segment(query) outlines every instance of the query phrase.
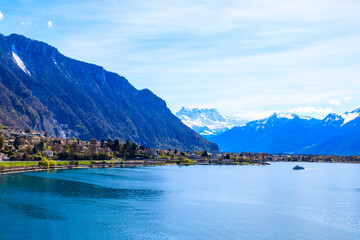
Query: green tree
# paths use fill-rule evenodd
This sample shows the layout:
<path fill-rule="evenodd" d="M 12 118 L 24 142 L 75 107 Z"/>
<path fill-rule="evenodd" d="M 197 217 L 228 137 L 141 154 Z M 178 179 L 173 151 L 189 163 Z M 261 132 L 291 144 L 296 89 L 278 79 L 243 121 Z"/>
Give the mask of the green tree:
<path fill-rule="evenodd" d="M 48 168 L 50 167 L 50 162 L 46 157 L 42 157 L 40 161 L 39 162 L 39 166 L 42 166 Z"/>
<path fill-rule="evenodd" d="M 119 152 L 120 150 L 120 142 L 117 138 L 114 142 L 112 150 L 115 151 Z"/>
<path fill-rule="evenodd" d="M 37 146 L 38 150 L 43 151 L 45 148 L 45 143 L 42 139 L 39 144 Z"/>
<path fill-rule="evenodd" d="M 16 136 L 14 141 L 14 145 L 15 149 L 18 149 L 21 144 L 21 140 L 19 136 Z"/>
<path fill-rule="evenodd" d="M 113 145 L 113 141 L 110 137 L 107 141 L 107 142 L 106 146 L 110 148 L 111 149 Z"/>
<path fill-rule="evenodd" d="M 38 147 L 35 145 L 32 150 L 32 153 L 35 154 L 38 152 Z"/>
<path fill-rule="evenodd" d="M 4 149 L 5 145 L 5 136 L 2 130 L 0 133 L 0 150 Z"/>
<path fill-rule="evenodd" d="M 208 157 L 209 155 L 207 151 L 205 150 L 202 154 L 201 156 L 204 157 Z"/>
<path fill-rule="evenodd" d="M 53 160 L 50 160 L 49 163 L 50 168 L 51 167 L 55 167 L 57 164 L 57 162 Z"/>
<path fill-rule="evenodd" d="M 131 146 L 130 150 L 129 154 L 130 152 L 130 157 L 135 157 L 135 156 L 137 153 L 137 149 L 138 147 L 136 143 L 132 143 Z"/>

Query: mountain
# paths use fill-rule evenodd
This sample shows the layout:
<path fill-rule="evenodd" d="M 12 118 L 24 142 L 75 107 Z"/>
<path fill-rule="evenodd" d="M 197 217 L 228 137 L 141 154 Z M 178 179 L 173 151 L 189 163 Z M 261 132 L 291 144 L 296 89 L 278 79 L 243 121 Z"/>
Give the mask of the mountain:
<path fill-rule="evenodd" d="M 239 126 L 244 124 L 247 122 L 238 118 L 225 116 L 219 113 L 215 108 L 207 109 L 201 109 L 195 108 L 191 109 L 183 107 L 176 113 L 177 117 L 182 120 L 182 122 L 203 136 L 206 137 L 214 136 L 225 132 L 235 126 Z"/>
<path fill-rule="evenodd" d="M 320 154 L 355 155 L 360 154 L 360 109 L 359 109 L 339 115 L 332 113 L 321 120 L 309 117 L 302 117 L 295 114 L 284 114 L 276 113 L 265 119 L 250 122 L 241 127 L 236 127 L 220 135 L 209 138 L 213 142 L 217 143 L 222 151 L 241 152 L 248 152 L 289 153 Z"/>
<path fill-rule="evenodd" d="M 75 60 L 63 55 L 55 48 L 45 43 L 29 39 L 23 36 L 14 34 L 8 36 L 0 35 L 0 123 L 14 127 L 25 128 L 30 128 L 40 131 L 45 131 L 51 136 L 65 137 L 69 138 L 74 136 L 86 140 L 94 137 L 98 139 L 105 138 L 118 138 L 123 141 L 128 139 L 152 148 L 176 148 L 184 150 L 194 150 L 205 149 L 215 153 L 218 149 L 216 144 L 211 143 L 182 123 L 167 107 L 165 101 L 155 95 L 148 89 L 138 90 L 131 85 L 128 80 L 99 66 Z"/>

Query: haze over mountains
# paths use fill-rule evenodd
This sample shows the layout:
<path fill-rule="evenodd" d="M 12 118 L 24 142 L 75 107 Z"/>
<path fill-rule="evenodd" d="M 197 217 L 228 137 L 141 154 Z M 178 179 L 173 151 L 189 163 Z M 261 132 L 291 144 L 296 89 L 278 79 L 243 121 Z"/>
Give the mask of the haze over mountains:
<path fill-rule="evenodd" d="M 8 126 L 46 131 L 48 135 L 62 137 L 77 137 L 87 140 L 93 137 L 98 139 L 105 138 L 118 138 L 123 141 L 128 139 L 151 148 L 176 148 L 184 150 L 196 150 L 205 149 L 215 153 L 219 147 L 205 139 L 185 125 L 167 108 L 165 101 L 155 95 L 149 89 L 137 90 L 122 76 L 105 70 L 99 66 L 71 59 L 59 53 L 57 49 L 45 43 L 29 39 L 23 36 L 14 34 L 6 36 L 0 34 L 0 123 Z"/>
<path fill-rule="evenodd" d="M 221 151 L 242 152 L 247 152 L 288 153 L 319 154 L 356 155 L 360 154 L 360 108 L 340 115 L 332 113 L 321 120 L 309 117 L 302 117 L 295 114 L 285 114 L 275 113 L 269 117 L 261 120 L 252 121 L 241 127 L 235 127 L 228 131 L 217 136 L 208 138 L 219 145 Z"/>
<path fill-rule="evenodd" d="M 239 118 L 233 117 L 225 116 L 219 113 L 215 108 L 207 109 L 203 109 L 195 108 L 191 109 L 183 107 L 175 115 L 182 120 L 186 125 L 190 127 L 201 135 L 207 138 L 213 136 L 223 133 L 229 130 L 235 126 L 239 126 L 244 125 L 247 121 Z"/>

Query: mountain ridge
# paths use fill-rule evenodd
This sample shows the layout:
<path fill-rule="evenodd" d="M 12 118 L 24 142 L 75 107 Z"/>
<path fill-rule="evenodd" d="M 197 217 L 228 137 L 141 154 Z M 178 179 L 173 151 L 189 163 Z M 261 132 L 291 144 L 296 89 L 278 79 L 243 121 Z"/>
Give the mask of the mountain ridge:
<path fill-rule="evenodd" d="M 152 148 L 176 148 L 186 150 L 195 150 L 206 149 L 215 153 L 218 148 L 215 144 L 209 142 L 183 124 L 179 119 L 175 117 L 167 107 L 165 101 L 154 94 L 148 89 L 138 90 L 130 84 L 127 79 L 115 73 L 107 71 L 101 66 L 87 63 L 64 56 L 54 47 L 42 42 L 30 39 L 18 34 L 13 34 L 6 36 L 0 34 L 0 90 L 4 93 L 1 99 L 0 121 L 6 125 L 7 123 L 13 126 L 33 128 L 37 130 L 45 131 L 50 135 L 65 137 L 77 137 L 85 139 L 96 138 L 118 138 L 123 141 L 130 140 Z"/>
<path fill-rule="evenodd" d="M 221 151 L 244 152 L 291 153 L 312 154 L 360 155 L 360 144 L 358 144 L 360 129 L 360 109 L 356 109 L 338 116 L 334 113 L 328 114 L 324 119 L 319 119 L 308 117 L 302 117 L 295 114 L 287 114 L 275 113 L 267 118 L 250 122 L 241 127 L 235 127 L 225 133 L 209 138 L 212 141 L 218 144 Z"/>
<path fill-rule="evenodd" d="M 213 108 L 208 109 L 208 108 L 203 109 L 195 108 L 192 109 L 183 107 L 176 113 L 177 117 L 182 120 L 182 122 L 197 132 L 201 135 L 207 138 L 216 135 L 220 134 L 227 131 L 233 127 L 242 125 L 247 121 L 241 120 L 243 119 L 233 117 L 225 116 L 219 113 L 217 109 Z"/>

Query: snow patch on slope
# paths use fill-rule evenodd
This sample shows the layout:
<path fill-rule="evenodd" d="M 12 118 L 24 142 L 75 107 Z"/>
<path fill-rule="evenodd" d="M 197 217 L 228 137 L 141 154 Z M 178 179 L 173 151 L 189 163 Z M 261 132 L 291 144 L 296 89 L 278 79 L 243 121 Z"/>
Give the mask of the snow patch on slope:
<path fill-rule="evenodd" d="M 280 119 L 281 118 L 293 119 L 295 116 L 294 114 L 288 113 L 276 113 L 276 117 Z"/>
<path fill-rule="evenodd" d="M 342 115 L 341 115 L 344 120 L 343 124 L 341 125 L 345 125 L 345 124 L 352 121 L 358 117 L 359 117 L 360 113 L 356 112 L 349 112 L 351 113 L 346 113 Z"/>
<path fill-rule="evenodd" d="M 31 76 L 31 73 L 27 70 L 26 66 L 19 56 L 17 54 L 15 49 L 13 48 L 12 54 L 14 61 L 18 66 L 19 67 L 27 74 L 30 76 Z"/>

